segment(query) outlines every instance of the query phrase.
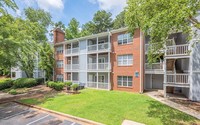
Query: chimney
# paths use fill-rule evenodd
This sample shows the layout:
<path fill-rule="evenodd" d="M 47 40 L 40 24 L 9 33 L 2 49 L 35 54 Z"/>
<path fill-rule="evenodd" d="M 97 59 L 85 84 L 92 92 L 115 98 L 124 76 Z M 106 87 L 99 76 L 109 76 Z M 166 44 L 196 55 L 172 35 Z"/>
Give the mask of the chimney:
<path fill-rule="evenodd" d="M 65 33 L 59 28 L 55 28 L 53 31 L 53 37 L 54 45 L 56 43 L 63 42 L 65 39 Z"/>

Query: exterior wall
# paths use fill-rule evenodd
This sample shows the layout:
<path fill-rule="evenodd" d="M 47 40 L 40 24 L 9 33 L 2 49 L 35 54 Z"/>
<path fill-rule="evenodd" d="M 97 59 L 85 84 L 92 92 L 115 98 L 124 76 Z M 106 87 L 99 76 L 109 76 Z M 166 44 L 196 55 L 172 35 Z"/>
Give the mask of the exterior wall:
<path fill-rule="evenodd" d="M 194 101 L 200 101 L 200 63 L 199 65 L 200 61 L 199 63 L 200 57 L 200 44 L 198 43 L 197 43 L 195 48 L 193 48 L 192 56 L 191 61 L 192 65 L 191 63 L 192 67 L 191 66 L 192 71 L 190 73 L 191 77 L 190 78 L 190 96 L 189 98 Z"/>
<path fill-rule="evenodd" d="M 146 74 L 145 77 L 144 89 L 146 90 L 153 89 L 163 89 L 163 87 L 164 75 L 162 74 Z"/>
<path fill-rule="evenodd" d="M 111 39 L 111 45 L 112 49 L 111 58 L 112 73 L 111 74 L 112 88 L 113 90 L 117 90 L 133 92 L 140 92 L 140 80 L 142 76 L 141 77 L 140 68 L 140 63 L 141 65 L 140 58 L 140 45 L 141 47 L 140 40 L 140 31 L 141 30 L 137 29 L 133 37 L 133 43 L 124 45 L 118 45 L 118 35 L 125 33 L 125 32 L 118 33 L 112 34 Z M 119 55 L 123 55 L 125 54 L 132 54 L 133 56 L 133 65 L 131 66 L 118 66 L 117 62 L 117 58 Z M 117 77 L 119 76 L 132 76 L 133 78 L 133 86 L 131 87 L 118 87 L 117 82 Z M 140 76 L 137 78 L 134 76 L 135 72 L 139 72 Z"/>

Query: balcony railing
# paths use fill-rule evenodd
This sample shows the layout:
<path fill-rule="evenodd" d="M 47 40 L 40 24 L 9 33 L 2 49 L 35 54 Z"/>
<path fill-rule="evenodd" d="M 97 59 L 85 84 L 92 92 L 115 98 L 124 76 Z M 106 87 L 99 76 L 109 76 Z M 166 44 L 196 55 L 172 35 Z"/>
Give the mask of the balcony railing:
<path fill-rule="evenodd" d="M 167 74 L 166 77 L 166 83 L 177 84 L 189 84 L 188 79 L 188 74 Z"/>
<path fill-rule="evenodd" d="M 110 63 L 98 63 L 98 67 L 97 68 L 97 63 L 89 63 L 88 65 L 88 69 L 91 70 L 110 70 Z"/>
<path fill-rule="evenodd" d="M 189 44 L 186 44 L 182 45 L 177 45 L 171 46 L 167 46 L 166 54 L 167 56 L 182 55 L 188 55 L 189 49 Z"/>
<path fill-rule="evenodd" d="M 66 72 L 68 70 L 79 70 L 79 64 L 71 64 L 73 65 L 69 64 L 66 64 L 65 68 Z"/>
<path fill-rule="evenodd" d="M 87 83 L 87 87 L 92 88 L 105 89 L 109 89 L 109 84 L 108 83 L 96 82 L 92 81 L 88 81 Z"/>
<path fill-rule="evenodd" d="M 109 50 L 110 46 L 110 43 L 101 43 L 103 44 L 98 44 L 98 47 L 97 44 L 93 45 L 88 45 L 88 49 L 89 53 L 91 51 L 98 51 Z"/>
<path fill-rule="evenodd" d="M 75 48 L 69 49 L 66 49 L 65 54 L 66 55 L 75 54 L 79 53 L 79 47 Z"/>
<path fill-rule="evenodd" d="M 163 63 L 153 63 L 151 64 L 145 63 L 145 69 L 148 70 L 163 70 Z"/>

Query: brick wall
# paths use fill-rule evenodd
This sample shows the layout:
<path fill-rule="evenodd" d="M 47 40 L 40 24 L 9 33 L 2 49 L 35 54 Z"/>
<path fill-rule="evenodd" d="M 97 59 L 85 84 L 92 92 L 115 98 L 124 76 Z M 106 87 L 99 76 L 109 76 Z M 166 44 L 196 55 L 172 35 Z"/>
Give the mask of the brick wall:
<path fill-rule="evenodd" d="M 133 43 L 129 44 L 122 45 L 118 45 L 118 39 L 117 39 L 119 34 L 122 34 L 126 32 L 124 32 L 113 34 L 112 33 L 111 40 L 112 49 L 111 58 L 111 63 L 112 67 L 111 78 L 112 87 L 110 87 L 114 90 L 119 90 L 133 92 L 140 92 L 140 78 L 144 78 L 143 77 L 142 73 L 140 73 L 140 52 L 140 31 L 141 30 L 137 29 L 133 37 Z M 133 56 L 133 65 L 131 66 L 118 66 L 117 61 L 117 56 L 120 55 L 124 55 L 126 54 L 132 54 Z M 131 87 L 119 87 L 117 84 L 117 76 L 132 76 L 133 78 L 133 86 Z M 137 79 L 134 74 L 135 74 L 136 71 L 138 71 L 140 75 Z"/>

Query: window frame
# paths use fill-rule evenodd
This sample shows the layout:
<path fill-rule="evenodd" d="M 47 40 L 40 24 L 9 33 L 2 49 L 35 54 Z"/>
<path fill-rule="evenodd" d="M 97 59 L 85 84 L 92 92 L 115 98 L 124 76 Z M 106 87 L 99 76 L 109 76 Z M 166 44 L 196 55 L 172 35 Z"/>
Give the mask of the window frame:
<path fill-rule="evenodd" d="M 63 54 L 63 46 L 57 46 L 56 49 L 56 53 L 59 54 Z"/>
<path fill-rule="evenodd" d="M 131 33 L 126 33 L 122 34 L 119 34 L 117 38 L 118 42 L 118 45 L 124 45 L 133 43 L 133 35 L 132 37 Z"/>
<path fill-rule="evenodd" d="M 59 75 L 56 75 L 56 81 L 59 81 L 63 82 L 64 78 L 65 77 L 61 74 L 57 74 Z"/>
<path fill-rule="evenodd" d="M 133 87 L 133 76 L 117 76 L 117 86 L 120 87 Z M 129 85 L 131 82 L 131 86 Z"/>
<path fill-rule="evenodd" d="M 63 62 L 64 64 L 63 60 L 57 60 L 56 63 L 56 68 L 63 68 L 63 64 L 64 66 Z M 61 62 L 62 62 L 62 63 L 61 64 Z"/>
<path fill-rule="evenodd" d="M 133 65 L 133 54 L 128 54 L 124 55 L 119 55 L 117 56 L 117 60 L 118 66 L 132 66 Z M 131 56 L 132 58 L 128 58 Z M 131 62 L 131 63 L 130 64 L 130 62 Z"/>

